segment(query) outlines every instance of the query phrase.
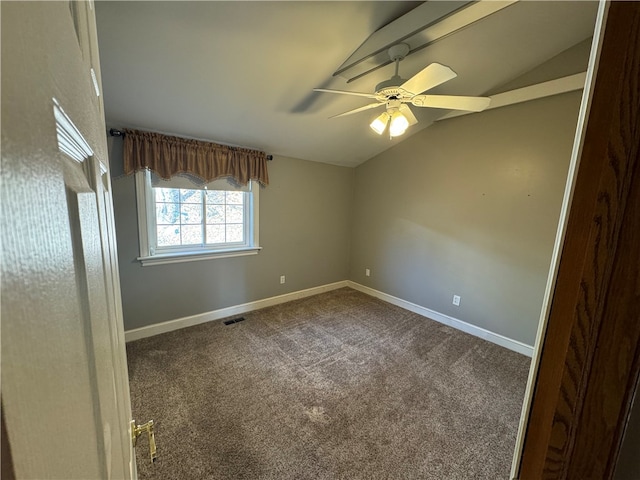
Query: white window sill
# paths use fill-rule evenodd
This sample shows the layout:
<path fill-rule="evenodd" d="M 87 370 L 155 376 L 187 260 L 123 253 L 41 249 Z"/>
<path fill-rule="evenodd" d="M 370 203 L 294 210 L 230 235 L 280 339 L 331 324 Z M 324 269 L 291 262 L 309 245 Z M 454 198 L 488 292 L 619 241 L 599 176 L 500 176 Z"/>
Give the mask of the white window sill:
<path fill-rule="evenodd" d="M 152 256 L 146 256 L 138 257 L 137 260 L 141 262 L 142 266 L 146 266 L 197 261 L 241 256 L 254 255 L 258 253 L 263 248 L 259 247 L 245 247 L 243 248 L 229 249 L 213 251 L 204 251 L 182 252 L 156 254 Z"/>

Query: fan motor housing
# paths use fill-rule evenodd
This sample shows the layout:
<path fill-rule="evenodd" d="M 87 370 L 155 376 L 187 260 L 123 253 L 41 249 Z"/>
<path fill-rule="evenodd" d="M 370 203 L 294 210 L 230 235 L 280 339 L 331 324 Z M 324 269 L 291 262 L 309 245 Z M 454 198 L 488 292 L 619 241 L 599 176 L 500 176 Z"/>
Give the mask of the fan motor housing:
<path fill-rule="evenodd" d="M 400 76 L 396 75 L 391 78 L 378 84 L 376 87 L 376 93 L 388 97 L 393 95 L 400 94 L 400 90 L 399 86 L 405 83 L 406 80 L 402 79 Z"/>

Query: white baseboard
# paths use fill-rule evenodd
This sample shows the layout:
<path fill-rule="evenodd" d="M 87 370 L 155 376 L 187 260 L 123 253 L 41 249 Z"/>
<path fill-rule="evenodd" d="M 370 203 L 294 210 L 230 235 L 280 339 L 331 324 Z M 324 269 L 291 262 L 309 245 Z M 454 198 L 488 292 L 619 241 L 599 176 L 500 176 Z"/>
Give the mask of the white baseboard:
<path fill-rule="evenodd" d="M 347 280 L 333 283 L 298 291 L 242 304 L 173 320 L 129 330 L 125 332 L 125 341 L 128 342 L 165 333 L 183 328 L 192 326 L 224 318 L 299 299 L 341 288 L 349 286 Z"/>
<path fill-rule="evenodd" d="M 128 342 L 224 318 L 299 299 L 345 287 L 349 287 L 441 323 L 525 355 L 532 357 L 533 353 L 533 347 L 449 316 L 393 296 L 349 280 L 346 280 L 255 301 L 164 322 L 134 329 L 125 332 L 125 340 Z"/>
<path fill-rule="evenodd" d="M 533 347 L 523 343 L 452 317 L 393 296 L 352 281 L 347 281 L 347 286 L 359 291 L 423 316 L 438 322 L 452 327 L 524 355 L 532 358 L 533 352 Z"/>

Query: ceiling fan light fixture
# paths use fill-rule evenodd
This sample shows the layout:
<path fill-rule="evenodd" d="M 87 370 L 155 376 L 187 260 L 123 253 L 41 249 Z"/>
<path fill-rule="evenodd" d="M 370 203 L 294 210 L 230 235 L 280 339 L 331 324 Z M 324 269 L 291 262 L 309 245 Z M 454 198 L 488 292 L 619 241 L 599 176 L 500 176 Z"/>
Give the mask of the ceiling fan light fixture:
<path fill-rule="evenodd" d="M 390 115 L 385 111 L 373 120 L 371 124 L 370 123 L 370 128 L 380 135 L 384 132 L 389 121 Z"/>
<path fill-rule="evenodd" d="M 375 92 L 371 93 L 315 88 L 314 91 L 334 93 L 368 98 L 377 101 L 354 109 L 329 118 L 341 117 L 386 105 L 386 111 L 374 119 L 370 124 L 370 128 L 381 136 L 388 128 L 391 138 L 403 135 L 409 126 L 416 124 L 418 120 L 406 103 L 410 103 L 416 107 L 425 107 L 478 112 L 487 108 L 491 99 L 487 97 L 479 97 L 448 95 L 432 95 L 423 93 L 458 76 L 451 68 L 439 63 L 431 63 L 407 80 L 402 79 L 399 75 L 399 63 L 410 51 L 409 45 L 402 43 L 390 47 L 388 51 L 390 59 L 395 63 L 395 74 L 388 80 L 382 82 L 377 85 Z"/>
<path fill-rule="evenodd" d="M 404 134 L 409 125 L 408 119 L 399 111 L 394 111 L 391 116 L 390 129 L 390 137 L 396 137 Z"/>

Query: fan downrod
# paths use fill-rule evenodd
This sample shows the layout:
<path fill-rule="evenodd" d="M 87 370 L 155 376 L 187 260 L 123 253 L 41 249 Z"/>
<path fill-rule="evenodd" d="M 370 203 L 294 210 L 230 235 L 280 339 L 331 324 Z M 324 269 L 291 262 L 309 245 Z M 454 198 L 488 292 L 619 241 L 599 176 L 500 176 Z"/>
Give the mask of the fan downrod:
<path fill-rule="evenodd" d="M 396 88 L 403 84 L 406 81 L 398 75 L 399 66 L 399 62 L 406 57 L 410 50 L 409 44 L 404 43 L 400 43 L 390 47 L 388 51 L 389 56 L 392 61 L 395 62 L 395 75 L 389 79 L 382 82 L 377 85 L 375 91 L 378 93 L 382 93 L 385 89 Z M 393 92 L 385 92 L 389 95 L 393 95 Z"/>

